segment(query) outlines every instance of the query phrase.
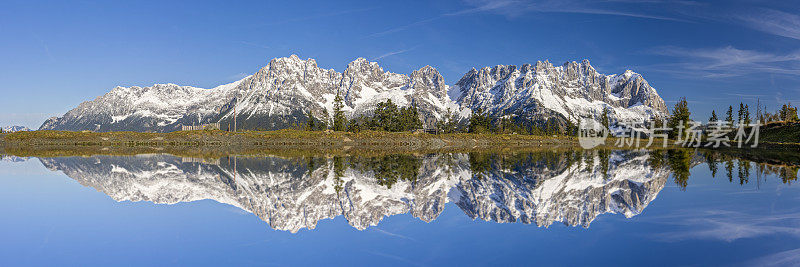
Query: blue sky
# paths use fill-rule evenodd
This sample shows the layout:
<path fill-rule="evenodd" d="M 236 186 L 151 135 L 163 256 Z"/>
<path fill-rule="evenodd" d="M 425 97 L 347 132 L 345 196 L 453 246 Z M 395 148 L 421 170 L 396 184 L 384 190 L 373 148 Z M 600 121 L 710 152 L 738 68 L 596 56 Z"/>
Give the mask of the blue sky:
<path fill-rule="evenodd" d="M 679 96 L 687 96 L 695 119 L 706 120 L 712 108 L 719 110 L 743 100 L 754 105 L 757 97 L 772 110 L 787 101 L 800 103 L 800 6 L 797 1 L 630 1 L 626 0 L 590 1 L 385 1 L 296 1 L 290 2 L 202 1 L 72 2 L 4 1 L 0 10 L 0 88 L 5 96 L 0 99 L 0 125 L 19 124 L 37 128 L 46 117 L 60 115 L 84 101 L 91 100 L 117 86 L 142 86 L 167 82 L 208 88 L 236 80 L 265 66 L 269 59 L 296 54 L 303 58 L 315 58 L 320 66 L 340 71 L 357 56 L 378 61 L 385 70 L 407 74 L 428 64 L 439 69 L 448 84 L 454 84 L 469 68 L 503 64 L 520 64 L 548 60 L 557 64 L 587 58 L 602 73 L 611 74 L 630 69 L 643 74 L 671 107 Z"/>

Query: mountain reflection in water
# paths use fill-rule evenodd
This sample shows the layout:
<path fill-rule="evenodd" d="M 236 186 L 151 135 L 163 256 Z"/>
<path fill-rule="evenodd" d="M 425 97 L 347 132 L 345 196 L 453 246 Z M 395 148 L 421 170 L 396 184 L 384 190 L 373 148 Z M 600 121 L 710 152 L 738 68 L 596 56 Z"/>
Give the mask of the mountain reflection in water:
<path fill-rule="evenodd" d="M 299 157 L 230 157 L 212 161 L 163 155 L 71 157 L 39 159 L 48 169 L 60 171 L 83 185 L 95 188 L 117 201 L 147 201 L 160 204 L 170 204 L 208 199 L 232 205 L 254 214 L 274 229 L 296 232 L 303 228 L 314 229 L 320 220 L 343 216 L 350 225 L 360 230 L 376 225 L 386 216 L 407 213 L 426 222 L 434 221 L 443 211 L 446 203 L 452 202 L 471 218 L 502 223 L 518 222 L 547 227 L 555 222 L 586 227 L 598 216 L 606 213 L 621 214 L 629 218 L 641 213 L 671 179 L 682 188 L 687 187 L 690 167 L 706 162 L 714 175 L 723 170 L 732 182 L 749 183 L 750 172 L 779 174 L 785 183 L 797 179 L 797 168 L 757 163 L 752 171 L 750 162 L 715 153 L 698 154 L 690 150 L 659 151 L 595 150 L 504 154 L 478 153 L 455 154 Z"/>

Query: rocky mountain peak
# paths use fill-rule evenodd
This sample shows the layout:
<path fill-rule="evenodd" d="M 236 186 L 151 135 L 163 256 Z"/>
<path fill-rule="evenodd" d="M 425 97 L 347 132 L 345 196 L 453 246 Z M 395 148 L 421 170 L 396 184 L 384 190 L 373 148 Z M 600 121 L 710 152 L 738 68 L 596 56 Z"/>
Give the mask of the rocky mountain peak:
<path fill-rule="evenodd" d="M 541 71 L 545 71 L 553 68 L 553 65 L 548 61 L 550 60 L 547 60 L 543 61 L 537 61 L 537 63 L 535 65 L 535 71 L 537 72 Z"/>
<path fill-rule="evenodd" d="M 442 99 L 447 98 L 447 86 L 445 83 L 444 79 L 436 69 L 428 65 L 427 65 L 417 70 L 413 71 L 410 77 L 410 87 L 420 91 L 414 93 L 431 93 Z"/>
<path fill-rule="evenodd" d="M 612 108 L 612 119 L 642 121 L 648 121 L 655 117 L 664 117 L 667 113 L 663 101 L 649 84 L 638 76 L 629 73 L 621 75 L 605 75 L 598 73 L 585 58 L 579 62 L 574 61 L 565 63 L 559 67 L 555 67 L 548 61 L 538 61 L 535 65 L 525 64 L 518 70 L 512 65 L 498 65 L 490 68 L 485 67 L 476 72 L 471 70 L 455 84 L 461 92 L 457 102 L 463 108 L 474 109 L 479 108 L 495 116 L 513 114 L 520 118 L 539 120 L 554 118 L 575 123 L 582 118 L 596 118 L 606 106 Z"/>
<path fill-rule="evenodd" d="M 666 114 L 666 106 L 652 87 L 640 75 L 630 71 L 617 75 L 600 75 L 586 60 L 569 62 L 555 68 L 548 60 L 522 65 L 497 65 L 490 67 L 472 68 L 450 88 L 438 71 L 432 66 L 425 66 L 407 75 L 384 71 L 378 63 L 360 57 L 347 64 L 343 72 L 320 68 L 314 59 L 301 59 L 296 54 L 272 60 L 254 74 L 234 83 L 207 89 L 171 84 L 158 84 L 147 87 L 116 87 L 105 95 L 81 104 L 61 117 L 46 121 L 39 129 L 110 131 L 174 131 L 185 125 L 204 123 L 232 124 L 234 107 L 236 107 L 238 124 L 242 129 L 279 129 L 306 120 L 305 115 L 308 110 L 320 117 L 326 109 L 330 114 L 337 91 L 344 97 L 345 113 L 348 117 L 369 115 L 378 103 L 389 99 L 401 106 L 417 104 L 425 127 L 430 127 L 450 109 L 464 120 L 473 109 L 479 108 L 491 115 L 507 115 L 540 121 L 555 118 L 574 122 L 583 117 L 591 117 L 601 113 L 603 107 L 610 106 L 614 117 L 645 120 Z"/>
<path fill-rule="evenodd" d="M 355 73 L 359 72 L 363 73 L 367 73 L 378 72 L 383 73 L 383 70 L 377 62 L 371 62 L 364 58 L 360 57 L 348 63 L 345 72 L 349 71 Z"/>

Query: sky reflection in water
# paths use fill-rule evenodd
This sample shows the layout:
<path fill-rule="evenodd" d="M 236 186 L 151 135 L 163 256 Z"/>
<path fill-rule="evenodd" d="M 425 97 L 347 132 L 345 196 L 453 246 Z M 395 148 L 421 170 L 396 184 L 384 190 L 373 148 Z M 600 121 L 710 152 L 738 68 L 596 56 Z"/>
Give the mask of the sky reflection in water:
<path fill-rule="evenodd" d="M 542 265 L 701 264 L 788 265 L 800 263 L 800 195 L 796 186 L 797 168 L 751 162 L 724 155 L 689 151 L 565 151 L 511 154 L 468 153 L 464 154 L 353 156 L 332 157 L 243 157 L 203 160 L 164 155 L 33 158 L 19 162 L 7 157 L 0 165 L 0 236 L 4 242 L 0 264 L 171 264 L 194 265 L 378 264 L 417 265 L 458 264 L 533 264 Z"/>

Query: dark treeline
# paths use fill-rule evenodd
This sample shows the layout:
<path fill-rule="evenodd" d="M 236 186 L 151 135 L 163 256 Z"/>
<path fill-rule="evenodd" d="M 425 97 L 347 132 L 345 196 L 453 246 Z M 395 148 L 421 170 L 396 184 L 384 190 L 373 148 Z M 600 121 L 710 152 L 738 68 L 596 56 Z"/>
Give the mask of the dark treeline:
<path fill-rule="evenodd" d="M 342 184 L 341 177 L 344 177 L 346 169 L 351 169 L 362 174 L 372 174 L 377 179 L 377 183 L 390 188 L 399 181 L 408 181 L 415 185 L 422 165 L 422 158 L 414 155 L 398 154 L 392 154 L 374 157 L 352 155 L 350 156 L 334 156 L 332 160 L 332 169 L 334 178 L 337 179 L 335 186 L 337 191 L 341 190 Z M 319 157 L 310 157 L 306 159 L 307 174 L 311 174 L 319 168 L 328 164 L 328 159 Z"/>
<path fill-rule="evenodd" d="M 767 162 L 751 160 L 741 155 L 735 155 L 718 152 L 705 152 L 704 156 L 710 172 L 714 178 L 719 171 L 720 164 L 724 167 L 725 175 L 729 182 L 737 182 L 741 185 L 748 184 L 754 171 L 756 180 L 758 183 L 768 175 L 773 175 L 779 177 L 783 183 L 789 184 L 798 180 L 798 170 L 800 170 L 800 166 L 795 163 L 770 160 L 766 160 Z"/>
<path fill-rule="evenodd" d="M 357 132 L 366 130 L 395 132 L 410 131 L 418 129 L 422 129 L 422 122 L 417 107 L 413 104 L 406 107 L 399 107 L 390 100 L 384 102 L 378 103 L 372 117 L 361 116 L 347 120 L 342 109 L 341 98 L 337 95 L 334 104 L 334 113 L 332 119 L 327 110 L 323 110 L 322 118 L 317 118 L 310 112 L 306 112 L 307 122 L 301 128 L 314 131 L 325 130 Z"/>
<path fill-rule="evenodd" d="M 730 105 L 725 113 L 725 118 L 723 119 L 718 118 L 715 110 L 712 110 L 709 122 L 720 120 L 732 124 L 743 122 L 746 124 L 757 122 L 761 124 L 766 124 L 774 122 L 795 122 L 800 121 L 798 118 L 797 107 L 793 107 L 791 103 L 783 104 L 780 109 L 772 113 L 768 111 L 767 107 L 758 101 L 757 105 L 755 109 L 755 114 L 751 114 L 750 107 L 749 105 L 740 102 L 735 112 L 734 106 Z"/>
<path fill-rule="evenodd" d="M 516 134 L 539 135 L 567 135 L 572 136 L 577 135 L 578 127 L 570 121 L 562 117 L 553 117 L 542 120 L 532 120 L 510 115 L 498 117 L 488 116 L 482 109 L 477 109 L 472 112 L 465 130 L 470 133 Z"/>
<path fill-rule="evenodd" d="M 771 142 L 784 142 L 795 143 L 800 142 L 800 125 L 796 108 L 790 103 L 782 105 L 779 110 L 772 113 L 758 100 L 754 108 L 744 103 L 739 103 L 737 107 L 730 105 L 723 114 L 719 114 L 713 109 L 707 121 L 693 121 L 690 117 L 691 113 L 686 98 L 682 97 L 677 102 L 664 122 L 658 119 L 651 124 L 658 134 L 663 123 L 669 131 L 668 136 L 672 139 L 688 139 L 687 130 L 700 131 L 701 139 L 706 140 L 713 131 L 721 132 L 727 136 L 729 140 L 733 140 L 737 132 L 734 128 L 743 126 L 747 134 L 754 129 L 749 125 L 759 123 L 760 140 Z"/>
<path fill-rule="evenodd" d="M 390 188 L 398 181 L 409 181 L 413 185 L 416 183 L 420 168 L 422 164 L 422 158 L 410 155 L 395 154 L 381 157 L 351 157 L 347 159 L 352 168 L 362 173 L 373 173 L 379 184 Z"/>
<path fill-rule="evenodd" d="M 515 180 L 524 183 L 540 184 L 541 170 L 548 170 L 556 173 L 568 171 L 595 173 L 605 179 L 610 179 L 615 174 L 611 171 L 614 163 L 610 160 L 615 157 L 637 157 L 642 155 L 638 152 L 621 153 L 610 150 L 588 150 L 545 151 L 534 153 L 497 153 L 475 152 L 466 154 L 468 167 L 472 174 L 473 179 L 483 179 L 492 177 Z M 691 167 L 705 162 L 714 178 L 723 171 L 729 182 L 736 182 L 742 185 L 763 181 L 767 175 L 777 176 L 783 183 L 789 184 L 797 180 L 800 167 L 796 162 L 782 162 L 762 159 L 758 160 L 718 151 L 704 150 L 699 154 L 693 149 L 648 150 L 648 167 L 655 170 L 662 169 L 670 171 L 673 181 L 684 191 L 689 185 Z M 309 174 L 323 166 L 328 166 L 336 179 L 337 190 L 341 189 L 342 183 L 341 179 L 348 169 L 362 174 L 374 176 L 377 183 L 390 188 L 399 181 L 408 181 L 414 186 L 418 180 L 425 156 L 402 154 L 392 154 L 380 156 L 335 156 L 331 159 L 319 157 L 305 158 Z M 439 157 L 437 163 L 449 166 L 453 169 L 458 162 L 453 155 Z"/>
<path fill-rule="evenodd" d="M 307 122 L 295 127 L 299 129 L 318 131 L 325 130 L 359 132 L 367 130 L 376 131 L 398 132 L 424 130 L 437 133 L 519 134 L 530 135 L 559 135 L 576 136 L 579 129 L 573 122 L 557 114 L 534 119 L 512 115 L 492 116 L 480 109 L 473 110 L 471 116 L 463 121 L 449 110 L 439 120 L 424 126 L 418 108 L 414 103 L 402 108 L 390 100 L 378 103 L 371 116 L 364 115 L 349 119 L 344 115 L 342 98 L 337 94 L 334 102 L 333 115 L 324 109 L 320 119 L 310 112 L 306 112 Z M 752 113 L 749 104 L 739 103 L 738 108 L 730 105 L 725 113 L 720 115 L 713 109 L 709 121 L 724 121 L 734 128 L 740 122 L 747 124 L 758 122 L 765 125 L 774 122 L 795 122 L 799 121 L 796 107 L 790 103 L 784 104 L 776 113 L 771 113 L 759 102 Z M 669 129 L 667 133 L 670 139 L 687 138 L 686 131 L 692 127 L 692 121 L 687 99 L 682 96 L 664 118 L 657 117 L 644 126 L 656 129 L 655 134 L 663 134 L 663 128 Z M 604 109 L 599 116 L 600 123 L 607 129 L 614 125 L 621 126 L 618 122 L 613 120 L 609 109 Z M 708 122 L 702 126 L 703 134 L 707 134 Z M 648 133 L 643 133 L 642 137 L 647 137 Z"/>
<path fill-rule="evenodd" d="M 306 122 L 302 125 L 296 125 L 292 128 L 315 131 L 327 130 L 357 132 L 368 130 L 373 131 L 402 132 L 407 131 L 423 130 L 424 126 L 418 108 L 414 103 L 405 107 L 400 107 L 390 99 L 377 104 L 372 116 L 361 115 L 348 120 L 344 114 L 343 99 L 338 93 L 334 100 L 333 115 L 325 108 L 319 118 L 309 111 L 305 112 Z M 473 111 L 469 119 L 465 121 L 458 119 L 449 108 L 444 116 L 424 129 L 439 133 L 481 133 L 545 135 L 577 135 L 577 125 L 562 117 L 556 117 L 540 120 L 529 120 L 514 116 L 503 116 L 499 117 L 491 116 L 479 109 Z"/>

